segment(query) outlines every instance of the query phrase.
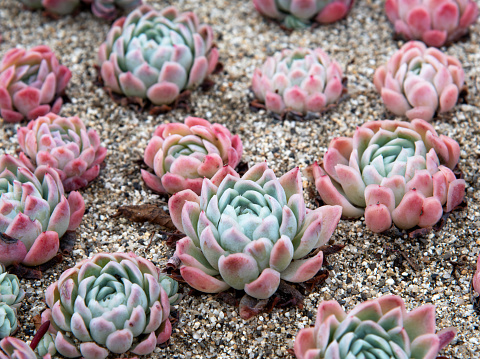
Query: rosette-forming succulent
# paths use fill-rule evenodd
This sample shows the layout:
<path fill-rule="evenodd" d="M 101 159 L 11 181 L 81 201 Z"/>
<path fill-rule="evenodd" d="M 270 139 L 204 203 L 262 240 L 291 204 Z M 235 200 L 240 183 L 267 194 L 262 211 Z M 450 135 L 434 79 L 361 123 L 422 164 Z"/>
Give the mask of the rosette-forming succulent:
<path fill-rule="evenodd" d="M 56 350 L 65 357 L 73 358 L 82 356 L 86 359 L 104 359 L 112 352 L 118 354 L 129 351 L 138 355 L 151 354 L 157 345 L 168 340 L 172 330 L 169 318 L 170 308 L 169 297 L 159 281 L 159 269 L 149 261 L 132 253 L 100 253 L 79 263 L 62 274 L 57 282 L 48 287 L 46 293 L 46 302 L 49 308 L 42 313 L 42 322 L 51 321 L 49 332 L 54 339 Z"/>
<path fill-rule="evenodd" d="M 4 338 L 10 335 L 15 332 L 18 326 L 17 319 L 17 315 L 16 308 L 12 307 L 4 302 L 0 302 L 0 338 Z"/>
<path fill-rule="evenodd" d="M 58 113 L 63 103 L 62 96 L 71 77 L 71 72 L 66 66 L 60 65 L 55 55 L 48 46 L 41 45 L 28 50 L 17 48 L 8 50 L 0 64 L 0 113 L 3 119 L 8 122 L 20 122 L 23 118 L 33 119 L 51 112 Z"/>
<path fill-rule="evenodd" d="M 303 28 L 307 26 L 312 22 L 316 22 L 322 24 L 326 24 L 335 22 L 345 17 L 353 6 L 354 0 L 253 0 L 254 6 L 262 15 L 282 22 L 288 28 Z"/>
<path fill-rule="evenodd" d="M 65 191 L 69 192 L 84 187 L 98 176 L 101 164 L 106 156 L 106 148 L 100 146 L 100 138 L 94 129 L 87 129 L 82 120 L 77 117 L 61 117 L 51 113 L 30 122 L 26 127 L 22 127 L 17 130 L 18 139 L 21 150 L 20 159 L 32 172 L 37 166 L 48 165 L 58 172 L 63 183 Z"/>
<path fill-rule="evenodd" d="M 81 222 L 85 209 L 83 198 L 78 192 L 71 192 L 67 199 L 64 194 L 63 185 L 57 172 L 48 166 L 38 166 L 34 173 L 29 170 L 17 159 L 9 155 L 2 155 L 0 159 L 0 232 L 3 234 L 0 239 L 0 263 L 7 266 L 13 263 L 20 263 L 31 266 L 45 263 L 55 256 L 59 248 L 61 238 L 67 230 L 75 230 Z"/>
<path fill-rule="evenodd" d="M 436 111 L 442 113 L 450 110 L 455 106 L 464 83 L 465 74 L 461 64 L 456 58 L 447 55 L 435 48 L 427 48 L 422 42 L 412 41 L 402 46 L 390 59 L 387 64 L 378 68 L 374 75 L 374 83 L 377 90 L 381 95 L 384 103 L 388 110 L 399 116 L 406 116 L 410 119 L 420 118 L 430 122 Z"/>
<path fill-rule="evenodd" d="M 0 341 L 0 359 L 37 359 L 36 355 L 29 345 L 17 338 L 13 337 L 6 337 Z M 47 356 L 42 359 L 51 359 Z"/>
<path fill-rule="evenodd" d="M 182 191 L 172 196 L 169 201 L 170 212 L 174 225 L 187 236 L 177 242 L 176 255 L 182 262 L 180 270 L 183 278 L 189 285 L 202 292 L 213 293 L 224 291 L 230 287 L 244 291 L 250 296 L 261 299 L 269 298 L 277 290 L 281 279 L 292 282 L 303 282 L 313 277 L 319 270 L 323 261 L 323 252 L 319 251 L 314 256 L 307 258 L 311 251 L 327 242 L 337 225 L 341 214 L 341 206 L 326 206 L 307 211 L 303 197 L 302 181 L 299 169 L 295 168 L 278 179 L 265 162 L 251 167 L 241 178 L 237 173 L 227 175 L 218 186 L 207 179 L 204 180 L 200 197 L 190 190 Z"/>
<path fill-rule="evenodd" d="M 385 5 L 385 10 L 388 18 L 395 28 L 395 32 L 407 40 L 420 40 L 429 46 L 441 47 L 447 43 L 453 42 L 468 33 L 470 25 L 474 23 L 478 16 L 478 6 L 474 0 L 443 0 L 439 1 L 421 0 L 386 0 Z"/>
<path fill-rule="evenodd" d="M 26 7 L 32 10 L 42 9 L 46 11 L 47 13 L 58 16 L 67 15 L 73 13 L 77 9 L 81 2 L 80 0 L 20 0 Z"/>
<path fill-rule="evenodd" d="M 161 11 L 154 10 L 148 6 L 144 5 L 132 12 L 125 18 L 118 19 L 113 25 L 107 36 L 107 40 L 99 48 L 99 60 L 101 67 L 101 73 L 105 86 L 109 88 L 114 92 L 130 97 L 148 99 L 155 105 L 172 104 L 183 90 L 192 88 L 202 83 L 208 75 L 214 71 L 218 60 L 218 50 L 212 46 L 214 37 L 211 27 L 204 24 L 200 25 L 197 16 L 191 12 L 180 13 L 173 7 L 168 7 Z"/>
<path fill-rule="evenodd" d="M 7 273 L 4 266 L 0 263 L 0 301 L 12 307 L 19 308 L 23 299 L 25 295 L 24 289 L 20 288 L 20 284 L 18 279 L 16 275 Z"/>
<path fill-rule="evenodd" d="M 227 128 L 218 123 L 212 124 L 202 118 L 187 117 L 184 124 L 176 123 L 162 124 L 156 130 L 145 151 L 144 158 L 146 164 L 154 170 L 153 174 L 145 170 L 140 171 L 144 180 L 148 187 L 158 192 L 172 194 L 189 188 L 199 195 L 201 190 L 203 178 L 210 178 L 216 185 L 228 173 L 232 173 L 242 157 L 243 147 L 238 135 L 232 136 Z"/>
<path fill-rule="evenodd" d="M 381 232 L 391 228 L 392 222 L 401 229 L 432 226 L 439 221 L 444 211 L 449 212 L 463 201 L 465 190 L 465 180 L 456 178 L 452 170 L 457 165 L 461 149 L 456 141 L 444 135 L 439 136 L 431 125 L 421 119 L 410 122 L 384 120 L 368 122 L 357 128 L 352 138 L 340 137 L 332 140 L 324 157 L 322 167 L 315 163 L 312 168 L 316 187 L 323 201 L 328 204 L 343 206 L 343 216 L 349 218 L 357 218 L 364 215 L 366 224 L 373 232 Z"/>
<path fill-rule="evenodd" d="M 286 49 L 268 58 L 261 68 L 255 70 L 252 80 L 252 89 L 258 100 L 265 103 L 266 109 L 278 114 L 291 110 L 304 114 L 322 111 L 329 105 L 337 102 L 342 94 L 343 90 L 342 80 L 343 74 L 338 62 L 330 60 L 329 56 L 320 48 L 314 50 L 303 48 L 297 48 L 293 50 Z"/>
<path fill-rule="evenodd" d="M 297 335 L 294 346 L 295 354 L 298 359 L 329 359 L 372 358 L 421 359 L 435 359 L 440 350 L 448 344 L 454 337 L 457 331 L 453 328 L 447 328 L 435 333 L 435 305 L 424 305 L 411 311 L 407 312 L 404 302 L 399 296 L 388 295 L 359 304 L 347 314 L 336 301 L 322 301 L 319 306 L 315 323 L 315 327 L 302 329 Z"/>

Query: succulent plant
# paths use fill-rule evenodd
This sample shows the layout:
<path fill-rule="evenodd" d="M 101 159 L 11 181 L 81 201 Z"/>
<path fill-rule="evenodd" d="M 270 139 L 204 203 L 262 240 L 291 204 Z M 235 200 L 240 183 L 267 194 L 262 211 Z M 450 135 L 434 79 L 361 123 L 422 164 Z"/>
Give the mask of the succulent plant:
<path fill-rule="evenodd" d="M 439 1 L 421 0 L 386 0 L 385 5 L 385 10 L 388 18 L 395 28 L 395 32 L 407 40 L 420 40 L 429 46 L 441 47 L 447 43 L 453 42 L 457 40 L 468 33 L 470 25 L 474 23 L 478 16 L 478 7 L 475 1 L 471 0 L 443 0 Z"/>
<path fill-rule="evenodd" d="M 171 334 L 171 325 L 169 319 L 170 308 L 169 297 L 159 281 L 159 269 L 149 261 L 132 253 L 99 253 L 62 273 L 58 281 L 48 287 L 46 293 L 46 302 L 49 308 L 42 313 L 42 322 L 51 321 L 49 331 L 55 341 L 56 350 L 62 355 L 71 358 L 82 356 L 86 359 L 104 359 L 112 352 L 118 354 L 130 351 L 138 356 L 152 353 L 157 344 L 167 341 Z"/>
<path fill-rule="evenodd" d="M 58 113 L 63 103 L 62 96 L 71 77 L 71 72 L 66 66 L 60 65 L 54 53 L 46 46 L 37 46 L 29 50 L 15 48 L 7 51 L 0 64 L 0 113 L 3 119 L 8 122 L 20 122 L 23 118 L 33 119 L 51 112 Z"/>
<path fill-rule="evenodd" d="M 0 359 L 37 359 L 37 357 L 33 351 L 28 344 L 17 338 L 13 337 L 6 337 L 0 341 Z M 48 355 L 44 356 L 43 355 L 43 359 L 50 359 L 52 358 Z"/>
<path fill-rule="evenodd" d="M 51 333 L 47 332 L 43 336 L 40 340 L 36 348 L 35 349 L 39 356 L 45 359 L 46 356 L 51 355 L 55 355 L 57 351 L 56 351 L 54 338 Z"/>
<path fill-rule="evenodd" d="M 94 15 L 100 18 L 108 20 L 113 20 L 118 17 L 120 12 L 128 13 L 136 8 L 142 4 L 142 0 L 82 0 L 87 3 L 91 3 L 91 9 Z"/>
<path fill-rule="evenodd" d="M 25 295 L 24 289 L 20 288 L 20 284 L 18 279 L 16 275 L 7 273 L 4 266 L 0 263 L 0 302 L 6 303 L 8 305 L 18 309 Z"/>
<path fill-rule="evenodd" d="M 77 9 L 80 4 L 80 0 L 20 0 L 26 7 L 33 10 L 42 9 L 46 12 L 50 14 L 58 16 L 67 15 L 73 13 Z"/>
<path fill-rule="evenodd" d="M 165 291 L 169 299 L 170 304 L 173 305 L 177 303 L 181 298 L 181 295 L 182 294 L 178 293 L 178 282 L 171 278 L 166 275 L 164 275 L 159 277 L 159 282 Z"/>
<path fill-rule="evenodd" d="M 204 24 L 200 25 L 197 16 L 191 12 L 180 13 L 173 7 L 167 7 L 161 12 L 144 5 L 133 11 L 126 17 L 116 20 L 108 34 L 107 39 L 99 48 L 99 60 L 101 67 L 101 75 L 106 86 L 116 93 L 123 94 L 128 97 L 135 97 L 149 100 L 155 105 L 170 104 L 176 100 L 181 91 L 194 87 L 202 83 L 208 75 L 214 71 L 218 60 L 218 51 L 213 46 L 213 33 L 211 27 Z"/>
<path fill-rule="evenodd" d="M 323 201 L 328 204 L 343 206 L 343 216 L 349 218 L 357 218 L 364 215 L 366 226 L 376 233 L 390 229 L 392 222 L 401 229 L 432 226 L 440 220 L 445 206 L 445 211 L 450 212 L 463 201 L 465 190 L 465 180 L 456 178 L 452 170 L 457 165 L 461 149 L 456 141 L 444 135 L 439 136 L 431 125 L 422 120 L 415 120 L 410 123 L 386 120 L 368 122 L 357 128 L 352 138 L 340 137 L 332 140 L 325 154 L 322 167 L 315 163 L 312 168 L 316 187 Z"/>
<path fill-rule="evenodd" d="M 84 187 L 91 181 L 98 176 L 101 164 L 106 156 L 106 148 L 100 146 L 100 138 L 94 129 L 87 130 L 82 120 L 77 117 L 61 117 L 51 113 L 28 123 L 27 127 L 22 127 L 17 130 L 19 144 L 23 153 L 20 153 L 20 160 L 33 172 L 37 166 L 48 165 L 58 172 L 63 183 L 65 191 L 69 192 Z"/>
<path fill-rule="evenodd" d="M 435 305 L 424 305 L 407 313 L 404 301 L 399 296 L 387 295 L 357 305 L 354 309 L 347 313 L 342 308 L 336 301 L 322 301 L 318 308 L 315 327 L 300 330 L 295 340 L 294 349 L 297 359 L 334 359 L 361 358 L 432 359 L 436 358 L 439 351 L 453 339 L 456 333 L 455 328 L 447 328 L 435 334 Z"/>
<path fill-rule="evenodd" d="M 354 0 L 253 0 L 254 6 L 262 15 L 282 22 L 288 28 L 296 29 L 297 28 L 303 28 L 309 25 L 312 21 L 323 24 L 333 23 L 345 17 L 353 6 Z"/>
<path fill-rule="evenodd" d="M 202 292 L 213 293 L 224 291 L 230 287 L 244 291 L 250 296 L 261 299 L 269 298 L 277 289 L 281 279 L 292 282 L 303 282 L 313 277 L 320 269 L 323 259 L 323 252 L 319 250 L 314 257 L 306 258 L 312 250 L 326 243 L 335 229 L 341 214 L 341 206 L 324 206 L 315 210 L 307 210 L 303 197 L 302 179 L 298 168 L 293 169 L 278 179 L 265 162 L 252 167 L 241 177 L 236 173 L 227 175 L 218 186 L 208 179 L 204 180 L 200 197 L 189 189 L 172 196 L 169 201 L 169 207 L 172 220 L 176 227 L 187 236 L 177 242 L 176 255 L 182 262 L 180 270 L 184 280 L 194 288 Z"/>
<path fill-rule="evenodd" d="M 381 94 L 383 101 L 388 110 L 399 116 L 406 116 L 410 119 L 419 118 L 428 121 L 432 119 L 436 111 L 443 112 L 451 110 L 457 102 L 461 90 L 464 84 L 465 75 L 461 64 L 456 58 L 446 55 L 436 48 L 427 48 L 422 42 L 412 41 L 402 46 L 390 59 L 387 64 L 380 67 L 375 71 L 374 81 L 377 91 Z"/>
<path fill-rule="evenodd" d="M 278 114 L 291 110 L 304 114 L 311 112 L 318 112 L 324 110 L 328 105 L 336 103 L 339 99 L 344 89 L 342 83 L 343 73 L 337 61 L 331 61 L 327 54 L 320 48 L 314 50 L 302 48 L 297 48 L 293 50 L 288 49 L 275 53 L 273 57 L 269 57 L 261 68 L 255 70 L 252 80 L 252 89 L 258 100 L 265 103 L 266 109 Z"/>
<path fill-rule="evenodd" d="M 34 173 L 29 170 L 17 159 L 9 155 L 2 155 L 0 159 L 0 234 L 0 263 L 7 266 L 13 263 L 20 263 L 31 266 L 45 263 L 55 256 L 59 248 L 59 240 L 67 230 L 74 230 L 80 223 L 85 210 L 83 198 L 78 192 L 71 192 L 67 199 L 64 194 L 63 186 L 57 172 L 48 166 L 38 166 Z"/>
<path fill-rule="evenodd" d="M 162 124 L 156 130 L 145 151 L 144 158 L 146 164 L 154 170 L 153 174 L 145 170 L 140 171 L 144 180 L 148 187 L 158 192 L 172 194 L 185 189 L 192 189 L 195 193 L 200 194 L 203 178 L 210 178 L 215 184 L 228 173 L 232 173 L 242 157 L 243 147 L 238 135 L 232 136 L 227 128 L 218 123 L 212 124 L 202 118 L 187 117 L 184 124 L 176 123 Z"/>
<path fill-rule="evenodd" d="M 12 307 L 6 303 L 0 301 L 0 339 L 8 336 L 15 332 L 18 326 L 17 323 L 17 317 L 16 308 Z"/>

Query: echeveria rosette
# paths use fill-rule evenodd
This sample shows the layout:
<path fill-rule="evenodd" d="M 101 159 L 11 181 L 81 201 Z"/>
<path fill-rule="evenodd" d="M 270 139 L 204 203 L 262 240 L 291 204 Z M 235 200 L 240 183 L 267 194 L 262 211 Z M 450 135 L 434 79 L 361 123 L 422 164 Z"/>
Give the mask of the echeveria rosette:
<path fill-rule="evenodd" d="M 24 289 L 20 288 L 20 284 L 17 275 L 7 273 L 4 266 L 0 263 L 0 301 L 12 307 L 19 308 L 23 299 L 25 295 Z"/>
<path fill-rule="evenodd" d="M 422 42 L 412 41 L 403 45 L 389 60 L 387 64 L 380 67 L 375 71 L 374 81 L 377 91 L 381 94 L 383 101 L 388 110 L 399 116 L 407 116 L 410 120 L 418 118 L 429 121 L 433 118 L 436 112 L 442 113 L 451 110 L 456 104 L 460 93 L 464 85 L 465 74 L 461 64 L 456 58 L 447 55 L 435 48 L 427 48 Z"/>
<path fill-rule="evenodd" d="M 322 24 L 326 24 L 335 22 L 345 17 L 353 6 L 354 0 L 253 0 L 254 6 L 262 15 L 282 22 L 288 28 L 296 29 L 297 28 L 303 28 L 314 22 Z"/>
<path fill-rule="evenodd" d="M 129 351 L 138 355 L 146 355 L 152 353 L 157 345 L 168 340 L 172 330 L 169 318 L 170 308 L 169 297 L 159 281 L 159 269 L 149 261 L 132 253 L 101 253 L 78 263 L 75 267 L 67 270 L 60 276 L 59 280 L 48 287 L 46 293 L 46 302 L 49 308 L 42 313 L 42 322 L 51 321 L 49 332 L 54 339 L 56 350 L 65 357 L 73 358 L 82 356 L 86 359 L 105 359 L 111 352 L 119 354 Z"/>
<path fill-rule="evenodd" d="M 16 308 L 13 307 L 3 302 L 0 302 L 0 338 L 4 338 L 14 333 L 18 328 Z"/>
<path fill-rule="evenodd" d="M 48 46 L 41 45 L 28 50 L 16 48 L 7 51 L 0 64 L 0 113 L 3 119 L 8 122 L 19 122 L 25 118 L 33 119 L 51 112 L 58 113 L 63 103 L 62 96 L 71 77 L 71 72 L 66 66 L 60 65 L 55 55 Z"/>
<path fill-rule="evenodd" d="M 420 40 L 429 46 L 439 47 L 457 40 L 468 33 L 470 26 L 477 20 L 478 14 L 478 6 L 476 2 L 472 0 L 442 0 L 438 1 L 424 0 L 386 0 L 385 5 L 385 10 L 388 18 L 395 28 L 395 32 L 403 37 L 407 40 Z"/>
<path fill-rule="evenodd" d="M 325 109 L 328 105 L 336 103 L 342 94 L 344 89 L 342 82 L 343 74 L 338 62 L 330 60 L 329 56 L 320 48 L 315 49 L 297 48 L 283 50 L 268 58 L 261 68 L 255 70 L 252 80 L 252 89 L 257 99 L 265 104 L 266 109 L 278 114 L 282 114 L 286 111 L 295 111 L 305 115 L 309 112 L 319 112 Z"/>
<path fill-rule="evenodd" d="M 407 313 L 404 301 L 398 296 L 388 295 L 359 304 L 347 314 L 336 301 L 322 301 L 318 308 L 315 327 L 300 330 L 296 337 L 294 346 L 295 354 L 298 359 L 333 359 L 368 358 L 422 359 L 435 359 L 441 349 L 447 345 L 455 336 L 456 332 L 455 328 L 446 328 L 435 334 L 435 306 L 426 304 Z"/>
<path fill-rule="evenodd" d="M 172 220 L 176 227 L 187 236 L 177 242 L 176 255 L 182 262 L 180 270 L 183 278 L 189 285 L 202 292 L 213 293 L 224 291 L 230 287 L 244 291 L 250 296 L 261 299 L 269 298 L 277 289 L 281 279 L 292 282 L 303 282 L 313 277 L 321 267 L 323 260 L 323 252 L 319 251 L 314 257 L 304 259 L 311 251 L 327 242 L 337 225 L 341 214 L 341 206 L 324 206 L 315 210 L 307 210 L 304 202 L 302 183 L 299 169 L 295 168 L 278 179 L 265 162 L 251 167 L 241 178 L 237 173 L 227 175 L 218 186 L 208 179 L 204 180 L 200 197 L 189 189 L 172 196 L 169 201 L 169 208 Z"/>
<path fill-rule="evenodd" d="M 136 8 L 142 4 L 142 0 L 82 0 L 87 3 L 91 3 L 91 9 L 94 15 L 100 18 L 108 20 L 113 20 L 117 18 L 121 12 L 128 13 Z"/>
<path fill-rule="evenodd" d="M 60 239 L 66 231 L 76 229 L 81 222 L 85 209 L 83 198 L 78 192 L 71 192 L 67 199 L 64 194 L 63 185 L 57 172 L 48 166 L 39 166 L 33 173 L 28 169 L 17 159 L 9 155 L 2 155 L 0 159 L 0 232 L 8 237 L 2 236 L 0 243 L 0 263 L 7 266 L 13 263 L 20 263 L 30 266 L 43 264 L 53 258 L 57 253 L 60 243 Z"/>
<path fill-rule="evenodd" d="M 416 226 L 429 228 L 439 221 L 444 211 L 450 212 L 463 201 L 465 190 L 465 180 L 456 178 L 452 170 L 457 165 L 460 155 L 460 148 L 456 141 L 444 135 L 439 136 L 430 124 L 422 120 L 414 120 L 410 122 L 384 120 L 368 122 L 357 128 L 352 138 L 340 137 L 332 140 L 324 157 L 322 167 L 315 163 L 313 169 L 316 187 L 323 201 L 328 204 L 343 206 L 343 216 L 349 218 L 357 218 L 364 215 L 366 226 L 375 232 L 382 232 L 390 228 L 393 222 L 400 229 L 410 229 Z"/>
<path fill-rule="evenodd" d="M 20 159 L 32 172 L 37 166 L 48 165 L 58 172 L 63 183 L 64 189 L 68 192 L 82 188 L 98 176 L 101 164 L 106 156 L 106 148 L 100 146 L 100 139 L 98 133 L 93 129 L 87 129 L 82 120 L 77 117 L 61 117 L 51 113 L 30 122 L 26 127 L 22 127 L 17 130 L 17 136 L 22 153 L 20 153 Z"/>
<path fill-rule="evenodd" d="M 37 355 L 33 351 L 28 344 L 17 338 L 13 337 L 4 337 L 0 342 L 0 359 L 38 359 Z M 43 359 L 50 359 L 52 358 L 48 355 L 44 356 L 43 355 Z"/>
<path fill-rule="evenodd" d="M 80 0 L 20 0 L 26 7 L 33 10 L 42 9 L 48 13 L 54 16 L 58 16 L 67 15 L 73 13 L 79 6 L 81 2 Z"/>
<path fill-rule="evenodd" d="M 116 20 L 107 36 L 107 40 L 99 48 L 99 60 L 101 67 L 101 73 L 105 86 L 109 88 L 114 92 L 130 97 L 148 99 L 155 105 L 172 104 L 183 90 L 192 88 L 202 83 L 208 75 L 214 71 L 218 61 L 218 51 L 213 45 L 214 36 L 211 27 L 205 24 L 200 24 L 196 15 L 191 12 L 180 13 L 173 7 L 168 7 L 161 11 L 154 10 L 148 6 L 144 5 L 130 13 L 127 17 Z"/>
<path fill-rule="evenodd" d="M 242 143 L 238 135 L 232 136 L 228 129 L 222 125 L 217 123 L 212 124 L 202 118 L 187 117 L 184 124 L 176 123 L 162 124 L 156 129 L 153 137 L 145 150 L 144 161 L 153 170 L 153 174 L 144 170 L 140 171 L 144 180 L 148 187 L 160 193 L 168 193 L 172 194 L 189 188 L 199 195 L 201 190 L 203 178 L 210 178 L 216 185 L 227 173 L 233 173 L 233 169 L 237 166 L 241 158 L 243 150 Z"/>

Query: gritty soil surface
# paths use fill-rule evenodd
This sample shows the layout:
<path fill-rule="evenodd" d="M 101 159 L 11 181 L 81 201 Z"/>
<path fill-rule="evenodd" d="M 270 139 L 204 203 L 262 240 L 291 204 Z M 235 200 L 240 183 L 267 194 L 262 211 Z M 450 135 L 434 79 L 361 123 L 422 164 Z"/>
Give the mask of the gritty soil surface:
<path fill-rule="evenodd" d="M 87 211 L 77 233 L 77 242 L 72 253 L 60 264 L 48 270 L 41 280 L 22 280 L 27 296 L 19 313 L 21 328 L 17 336 L 31 341 L 34 331 L 33 317 L 43 311 L 45 289 L 60 276 L 61 272 L 83 258 L 99 252 L 132 252 L 150 259 L 162 269 L 174 250 L 167 245 L 158 225 L 137 223 L 113 215 L 119 206 L 150 203 L 161 206 L 168 198 L 155 195 L 141 180 L 139 160 L 156 126 L 168 122 L 183 121 L 186 116 L 192 115 L 223 124 L 243 140 L 245 161 L 250 165 L 266 160 L 279 176 L 297 165 L 303 170 L 311 163 L 322 158 L 331 139 L 338 136 L 351 136 L 356 127 L 367 121 L 394 118 L 385 108 L 372 82 L 374 70 L 385 62 L 402 43 L 393 39 L 391 27 L 384 13 L 382 0 L 358 0 L 348 18 L 333 25 L 286 33 L 275 24 L 262 18 L 254 8 L 251 0 L 187 0 L 150 2 L 156 9 L 174 3 L 180 10 L 194 10 L 200 19 L 213 27 L 224 70 L 210 78 L 216 83 L 209 91 L 193 90 L 189 108 L 154 116 L 115 103 L 97 84 L 97 49 L 104 40 L 111 25 L 86 11 L 56 20 L 49 19 L 40 12 L 26 11 L 16 0 L 0 0 L 0 56 L 14 46 L 29 48 L 42 44 L 50 46 L 74 75 L 66 91 L 71 101 L 62 108 L 62 116 L 76 115 L 98 131 L 108 154 L 100 176 L 81 192 L 85 199 Z M 461 143 L 460 167 L 467 183 L 466 196 L 467 207 L 451 214 L 442 228 L 415 239 L 397 231 L 380 236 L 366 229 L 363 218 L 356 220 L 341 220 L 332 237 L 333 242 L 346 245 L 341 252 L 329 257 L 329 279 L 306 294 L 303 308 L 289 307 L 278 309 L 246 321 L 240 318 L 238 309 L 213 295 L 204 294 L 189 296 L 190 287 L 181 284 L 185 297 L 176 307 L 179 317 L 168 345 L 156 348 L 153 358 L 292 358 L 291 350 L 298 329 L 313 326 L 318 305 L 321 301 L 335 299 L 347 310 L 368 299 L 391 293 L 402 295 L 409 310 L 426 303 L 436 305 L 438 330 L 452 325 L 458 329 L 457 337 L 441 354 L 451 358 L 479 358 L 479 316 L 472 302 L 471 281 L 480 247 L 479 229 L 480 175 L 480 95 L 478 91 L 480 60 L 480 23 L 476 23 L 469 38 L 442 50 L 459 59 L 464 66 L 468 91 L 467 102 L 457 105 L 452 112 L 441 115 L 432 122 L 439 134 L 447 135 Z M 296 47 L 321 47 L 342 66 L 348 79 L 348 98 L 317 120 L 301 122 L 280 121 L 264 111 L 253 112 L 248 105 L 253 98 L 250 87 L 253 71 L 269 56 L 280 49 Z M 16 130 L 20 126 L 4 123 L 0 128 L 0 153 L 16 154 L 17 149 Z M 305 178 L 305 197 L 310 208 L 315 206 L 313 184 Z"/>

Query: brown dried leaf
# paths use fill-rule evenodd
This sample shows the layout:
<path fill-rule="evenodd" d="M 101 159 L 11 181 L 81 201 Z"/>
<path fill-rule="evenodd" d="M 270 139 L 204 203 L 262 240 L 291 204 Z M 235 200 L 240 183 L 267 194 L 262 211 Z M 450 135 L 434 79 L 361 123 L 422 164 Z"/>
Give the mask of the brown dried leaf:
<path fill-rule="evenodd" d="M 8 268 L 8 272 L 15 275 L 20 278 L 29 279 L 41 279 L 42 277 L 42 271 L 38 270 L 24 266 L 20 264 L 13 264 Z"/>
<path fill-rule="evenodd" d="M 70 255 L 75 245 L 76 239 L 76 232 L 74 231 L 67 231 L 62 237 L 60 240 L 60 247 L 59 249 L 61 253 L 65 256 Z"/>
<path fill-rule="evenodd" d="M 111 217 L 123 217 L 135 222 L 148 222 L 159 225 L 168 229 L 173 230 L 177 230 L 171 219 L 170 215 L 157 205 L 153 204 L 141 204 L 143 205 L 138 205 L 122 206 L 118 208 L 116 213 Z"/>
<path fill-rule="evenodd" d="M 41 323 L 41 315 L 39 314 L 37 315 L 36 315 L 31 319 L 33 319 L 33 323 L 36 330 L 38 331 L 39 327 L 40 329 Z"/>
<path fill-rule="evenodd" d="M 240 309 L 240 317 L 245 320 L 248 320 L 259 314 L 263 312 L 267 306 L 269 301 L 268 299 L 257 299 L 245 294 L 240 301 L 239 307 Z"/>
<path fill-rule="evenodd" d="M 321 271 L 315 276 L 309 280 L 305 281 L 303 285 L 304 285 L 305 289 L 309 292 L 313 291 L 314 288 L 319 285 L 324 283 L 325 281 L 329 276 L 329 272 L 330 271 L 326 270 L 325 271 Z"/>
<path fill-rule="evenodd" d="M 226 292 L 221 292 L 217 294 L 216 297 L 217 298 L 221 300 L 227 304 L 235 307 L 239 306 L 240 301 L 239 300 L 239 299 L 234 296 L 230 293 Z"/>

